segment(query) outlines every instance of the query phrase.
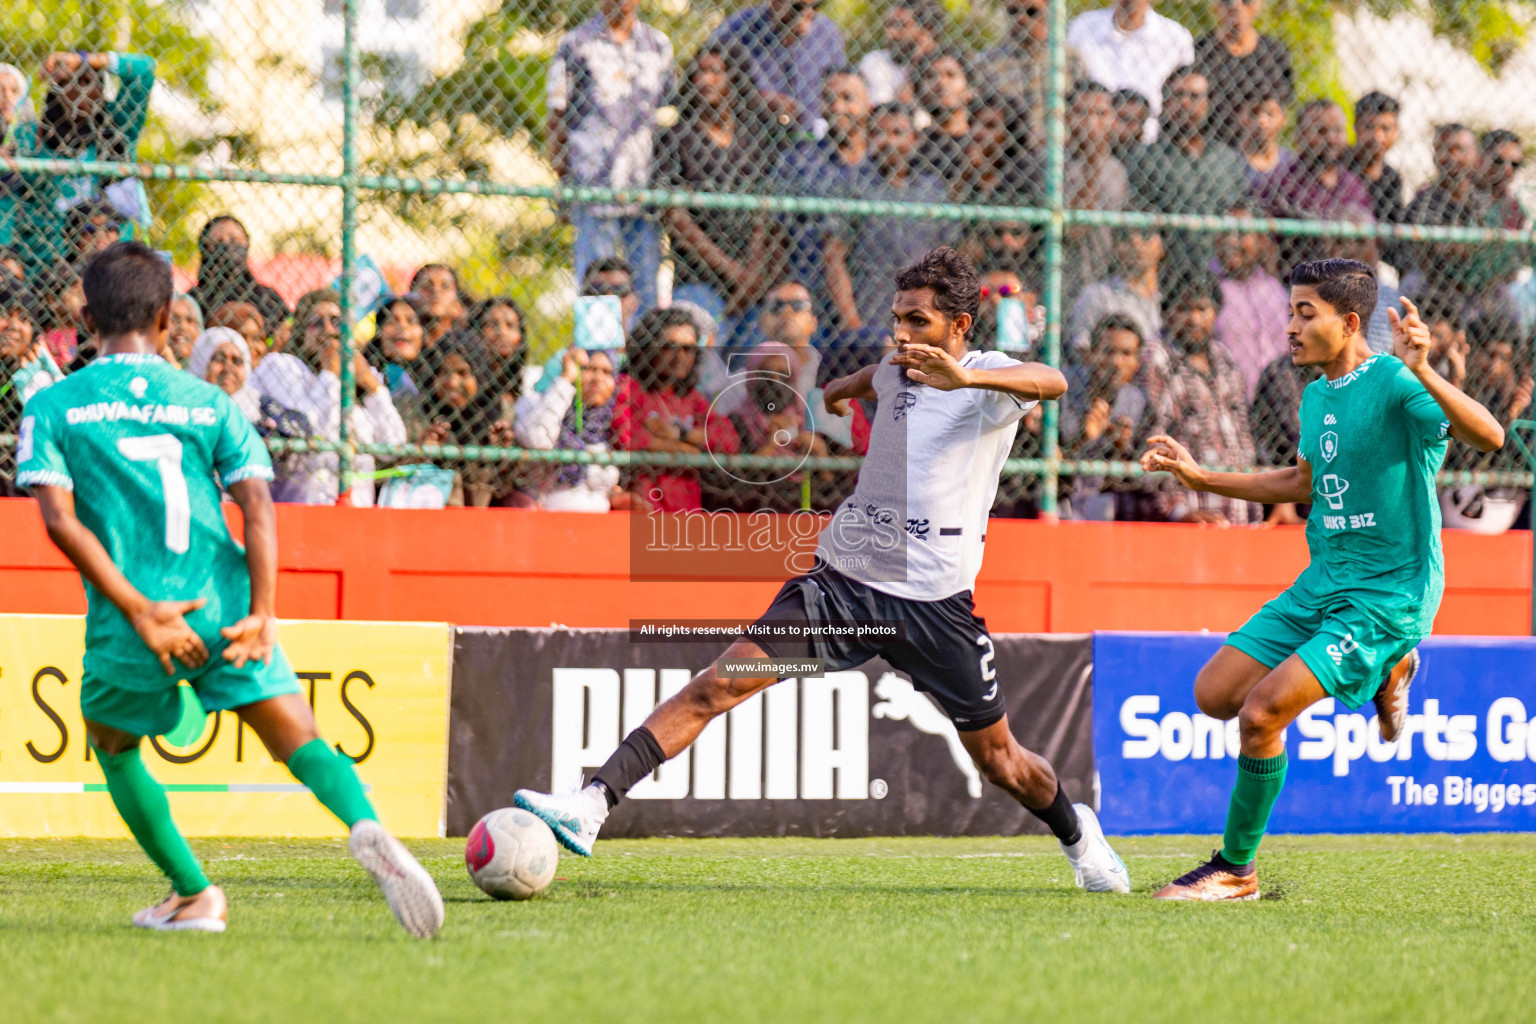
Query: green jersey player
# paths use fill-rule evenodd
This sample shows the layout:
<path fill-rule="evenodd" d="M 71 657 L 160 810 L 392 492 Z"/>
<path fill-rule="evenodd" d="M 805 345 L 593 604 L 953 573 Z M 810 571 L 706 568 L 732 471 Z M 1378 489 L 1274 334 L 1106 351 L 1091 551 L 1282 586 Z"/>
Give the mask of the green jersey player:
<path fill-rule="evenodd" d="M 1155 894 L 1160 898 L 1184 900 L 1247 900 L 1259 895 L 1254 858 L 1287 773 L 1283 731 L 1305 708 L 1330 695 L 1352 710 L 1375 701 L 1382 738 L 1394 741 L 1405 723 L 1408 686 L 1417 670 L 1416 644 L 1429 633 L 1443 592 L 1440 515 L 1434 481 L 1450 436 L 1485 452 L 1502 446 L 1504 429 L 1490 412 L 1440 376 L 1428 361 L 1431 337 L 1410 300 L 1402 299 L 1407 316 L 1390 311 L 1395 354 L 1374 354 L 1365 333 L 1378 296 L 1373 270 L 1357 261 L 1335 259 L 1300 264 L 1291 273 L 1289 344 L 1294 365 L 1320 367 L 1324 375 L 1305 388 L 1300 413 L 1301 439 L 1295 468 L 1257 473 L 1221 473 L 1205 469 L 1172 437 L 1152 437 L 1142 461 L 1148 471 L 1169 471 L 1186 487 L 1262 503 L 1311 502 L 1306 534 L 1311 562 L 1291 587 L 1253 616 L 1202 669 L 1195 682 L 1196 703 L 1207 716 L 1240 721 L 1241 752 L 1221 851 Z"/>
<path fill-rule="evenodd" d="M 99 339 L 101 356 L 84 369 L 37 393 L 25 405 L 18 440 L 18 481 L 38 499 L 49 535 L 81 573 L 89 600 L 81 700 L 86 729 L 113 802 L 142 848 L 172 882 L 170 898 L 133 916 L 134 925 L 160 930 L 223 931 L 227 917 L 226 897 L 207 878 L 171 818 L 165 793 L 140 760 L 141 738 L 170 731 L 180 717 L 179 679 L 187 679 L 206 710 L 232 710 L 255 731 L 273 755 L 350 829 L 350 850 L 379 884 L 402 926 L 421 938 L 435 933 L 444 919 L 441 898 L 427 872 L 381 827 L 350 762 L 319 738 L 311 709 L 275 637 L 276 536 L 269 457 L 250 423 L 223 391 L 171 366 L 157 354 L 168 329 L 173 290 L 170 265 L 142 243 L 123 241 L 95 256 L 83 273 L 86 324 Z M 231 537 L 219 505 L 222 486 L 244 515 L 244 548 Z"/>

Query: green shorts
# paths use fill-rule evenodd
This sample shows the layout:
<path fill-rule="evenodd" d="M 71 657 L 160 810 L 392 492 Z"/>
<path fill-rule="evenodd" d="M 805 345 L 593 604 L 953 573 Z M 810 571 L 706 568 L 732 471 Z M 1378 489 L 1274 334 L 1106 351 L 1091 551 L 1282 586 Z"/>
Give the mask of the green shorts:
<path fill-rule="evenodd" d="M 84 718 L 139 736 L 163 736 L 177 726 L 183 712 L 183 700 L 178 682 L 160 672 L 161 685 L 150 688 L 142 678 L 137 686 L 124 686 L 121 679 L 96 678 L 88 670 L 82 678 L 81 707 Z M 204 710 L 210 712 L 236 708 L 274 697 L 301 692 L 298 680 L 280 646 L 276 646 L 266 663 L 249 662 L 240 669 L 215 654 L 199 674 L 187 678 Z"/>
<path fill-rule="evenodd" d="M 1336 599 L 1321 607 L 1298 595 L 1292 587 L 1266 604 L 1237 631 L 1229 635 L 1226 643 L 1273 669 L 1292 654 L 1298 655 L 1318 679 L 1325 691 L 1352 710 L 1371 702 L 1392 667 L 1421 641 L 1420 637 L 1402 637 L 1386 630 L 1358 604 Z"/>

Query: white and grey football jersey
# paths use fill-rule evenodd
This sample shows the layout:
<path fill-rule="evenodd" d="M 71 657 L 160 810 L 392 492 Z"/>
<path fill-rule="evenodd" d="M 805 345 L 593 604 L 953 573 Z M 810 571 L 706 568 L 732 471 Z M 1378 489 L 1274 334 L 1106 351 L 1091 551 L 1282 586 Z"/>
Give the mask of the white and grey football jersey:
<path fill-rule="evenodd" d="M 985 534 L 1002 467 L 1010 451 L 1020 420 L 1034 404 L 1001 392 L 971 388 L 943 392 L 912 381 L 887 357 L 876 370 L 873 383 L 878 399 L 868 451 L 853 495 L 841 504 L 819 537 L 817 555 L 838 571 L 884 593 L 913 600 L 935 601 L 972 589 L 982 561 Z M 969 351 L 959 362 L 968 369 L 995 369 L 1020 363 L 998 351 Z"/>

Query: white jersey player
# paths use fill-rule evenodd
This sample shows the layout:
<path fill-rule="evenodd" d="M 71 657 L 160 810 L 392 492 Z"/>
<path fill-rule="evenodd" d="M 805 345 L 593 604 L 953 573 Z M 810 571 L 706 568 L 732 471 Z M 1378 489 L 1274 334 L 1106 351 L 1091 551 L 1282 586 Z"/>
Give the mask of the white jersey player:
<path fill-rule="evenodd" d="M 856 636 L 852 631 L 800 629 L 794 640 L 770 639 L 752 629 L 730 646 L 722 660 L 821 658 L 827 672 L 848 669 L 877 656 L 910 675 L 916 688 L 930 694 L 954 723 L 962 743 L 984 777 L 1010 794 L 1052 829 L 1073 866 L 1078 884 L 1092 891 L 1129 892 L 1128 872 L 1104 838 L 1092 809 L 1069 801 L 1048 762 L 1020 745 L 1011 733 L 996 678 L 991 637 L 973 608 L 971 591 L 982 560 L 988 518 L 1001 471 L 1021 419 L 1034 403 L 1062 396 L 1067 384 L 1057 369 L 991 352 L 968 351 L 967 340 L 978 309 L 979 283 L 970 262 L 950 248 L 938 248 L 898 274 L 892 312 L 897 350 L 882 361 L 826 385 L 823 398 L 830 414 L 848 415 L 852 400 L 876 401 L 869 449 L 853 496 L 842 503 L 820 536 L 814 569 L 786 583 L 757 624 L 897 623 L 899 636 Z M 607 813 L 630 788 L 693 743 L 708 723 L 779 680 L 773 673 L 754 678 L 721 676 L 712 665 L 659 707 L 626 739 L 584 790 L 565 796 L 518 790 L 514 803 L 546 820 L 566 848 L 587 856 Z"/>

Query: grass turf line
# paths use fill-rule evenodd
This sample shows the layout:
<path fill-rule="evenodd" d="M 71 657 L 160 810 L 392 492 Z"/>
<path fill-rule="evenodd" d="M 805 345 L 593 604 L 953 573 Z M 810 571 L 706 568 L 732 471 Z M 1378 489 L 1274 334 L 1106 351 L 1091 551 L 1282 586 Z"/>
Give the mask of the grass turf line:
<path fill-rule="evenodd" d="M 1193 1021 L 1518 1021 L 1536 1012 L 1536 836 L 1486 836 L 1267 838 L 1259 865 L 1267 900 L 1239 905 L 1171 905 L 1147 899 L 1149 892 L 1210 854 L 1211 837 L 1117 838 L 1136 887 L 1132 896 L 1089 896 L 1077 890 L 1053 841 L 1038 838 L 811 840 L 802 839 L 605 841 L 592 861 L 564 856 L 552 889 L 530 903 L 495 903 L 473 887 L 462 866 L 462 840 L 412 841 L 445 893 L 448 924 L 433 942 L 412 941 L 396 925 L 341 841 L 203 840 L 192 843 L 231 900 L 231 930 L 222 936 L 146 934 L 127 927 L 130 913 L 162 898 L 166 886 L 128 841 L 0 840 L 0 1000 L 6 1021 L 110 1022 L 195 1017 L 222 1022 L 727 1020 L 1184 1022 Z"/>

